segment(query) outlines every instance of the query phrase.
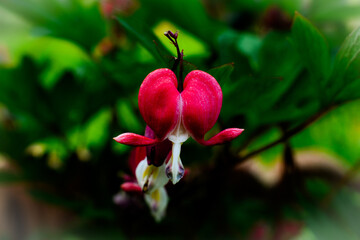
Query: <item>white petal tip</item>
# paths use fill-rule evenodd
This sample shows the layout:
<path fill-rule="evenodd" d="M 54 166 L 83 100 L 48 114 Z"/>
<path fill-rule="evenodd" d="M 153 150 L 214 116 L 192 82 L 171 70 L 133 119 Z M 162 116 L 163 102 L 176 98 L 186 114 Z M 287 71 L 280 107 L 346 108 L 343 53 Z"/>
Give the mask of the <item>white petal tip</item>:
<path fill-rule="evenodd" d="M 167 176 L 174 185 L 179 182 L 184 175 L 185 170 L 184 170 L 183 166 L 179 164 L 178 167 L 172 168 L 171 169 L 171 165 L 166 167 L 166 174 Z"/>
<path fill-rule="evenodd" d="M 144 194 L 145 200 L 150 208 L 152 216 L 153 216 L 156 222 L 160 222 L 165 216 L 166 209 L 168 204 L 168 197 L 166 191 L 164 187 L 162 187 L 149 194 Z"/>
<path fill-rule="evenodd" d="M 174 185 L 179 182 L 181 178 L 173 178 L 171 181 L 173 184 Z"/>

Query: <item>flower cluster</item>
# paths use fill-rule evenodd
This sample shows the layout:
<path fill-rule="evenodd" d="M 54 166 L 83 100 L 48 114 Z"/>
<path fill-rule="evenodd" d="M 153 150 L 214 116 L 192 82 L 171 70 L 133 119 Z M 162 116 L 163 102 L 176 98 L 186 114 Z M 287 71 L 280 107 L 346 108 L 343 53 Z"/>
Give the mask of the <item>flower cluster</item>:
<path fill-rule="evenodd" d="M 124 178 L 125 182 L 121 185 L 121 189 L 127 193 L 135 193 L 138 195 L 142 195 L 149 206 L 152 214 L 155 219 L 159 221 L 163 218 L 168 202 L 168 196 L 164 186 L 168 183 L 168 179 L 165 173 L 165 165 L 156 166 L 149 163 L 150 161 L 154 163 L 160 162 L 163 159 L 168 159 L 171 148 L 171 142 L 165 141 L 150 149 L 145 147 L 136 147 L 131 153 L 129 159 L 129 165 L 132 172 L 132 176 L 126 175 Z M 149 137 L 153 136 L 152 130 L 148 127 L 146 127 L 145 136 Z M 149 157 L 147 157 L 147 152 L 149 153 Z"/>

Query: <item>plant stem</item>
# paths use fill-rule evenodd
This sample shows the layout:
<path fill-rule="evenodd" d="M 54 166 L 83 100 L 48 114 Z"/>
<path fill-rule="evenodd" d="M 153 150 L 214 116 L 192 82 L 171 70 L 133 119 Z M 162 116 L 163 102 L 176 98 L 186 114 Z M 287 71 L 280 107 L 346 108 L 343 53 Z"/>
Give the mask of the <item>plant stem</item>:
<path fill-rule="evenodd" d="M 281 143 L 289 139 L 310 125 L 318 119 L 320 118 L 326 113 L 334 108 L 336 106 L 329 106 L 331 107 L 326 108 L 308 119 L 304 122 L 296 127 L 292 129 L 287 132 L 285 132 L 283 136 L 277 140 L 251 152 L 242 157 L 238 158 L 238 160 L 236 164 L 244 161 L 258 154 L 275 146 L 280 143 Z"/>
<path fill-rule="evenodd" d="M 178 83 L 178 88 L 179 92 L 182 92 L 183 88 L 183 59 L 184 53 L 183 55 L 183 50 L 180 51 L 180 48 L 178 42 L 177 43 L 178 32 L 174 33 L 176 34 L 172 33 L 170 30 L 164 33 L 164 34 L 171 42 L 175 47 L 177 52 L 177 56 L 175 59 L 174 66 L 173 64 L 172 71 L 175 72 L 176 72 L 177 67 L 179 66 Z"/>

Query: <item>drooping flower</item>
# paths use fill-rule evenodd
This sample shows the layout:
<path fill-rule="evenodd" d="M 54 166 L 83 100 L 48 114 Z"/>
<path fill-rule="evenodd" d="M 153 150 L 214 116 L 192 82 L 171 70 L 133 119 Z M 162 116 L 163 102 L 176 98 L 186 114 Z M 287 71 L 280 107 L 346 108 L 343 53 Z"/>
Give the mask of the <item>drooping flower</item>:
<path fill-rule="evenodd" d="M 142 84 L 139 91 L 138 102 L 141 115 L 154 134 L 152 138 L 132 133 L 125 133 L 113 138 L 118 142 L 126 145 L 135 146 L 154 146 L 168 140 L 172 141 L 172 153 L 170 158 L 166 165 L 166 176 L 175 184 L 184 176 L 184 168 L 180 158 L 181 145 L 191 136 L 199 143 L 208 146 L 220 144 L 232 140 L 241 134 L 244 129 L 230 128 L 222 131 L 208 140 L 204 140 L 204 136 L 215 124 L 220 113 L 222 102 L 222 92 L 218 83 L 214 77 L 207 73 L 199 70 L 192 71 L 185 77 L 181 92 L 178 91 L 178 83 L 175 73 L 169 69 L 158 69 L 147 75 Z"/>
<path fill-rule="evenodd" d="M 121 185 L 121 189 L 126 193 L 134 193 L 139 194 L 143 196 L 145 201 L 149 207 L 152 215 L 156 221 L 160 221 L 165 215 L 165 213 L 169 199 L 165 187 L 169 180 L 165 174 L 165 162 L 159 167 L 152 165 L 148 164 L 146 153 L 146 147 L 138 147 L 132 150 L 129 160 L 129 163 L 132 174 L 131 176 L 126 175 L 124 178 L 125 182 Z M 116 195 L 119 198 L 124 196 L 123 192 Z"/>

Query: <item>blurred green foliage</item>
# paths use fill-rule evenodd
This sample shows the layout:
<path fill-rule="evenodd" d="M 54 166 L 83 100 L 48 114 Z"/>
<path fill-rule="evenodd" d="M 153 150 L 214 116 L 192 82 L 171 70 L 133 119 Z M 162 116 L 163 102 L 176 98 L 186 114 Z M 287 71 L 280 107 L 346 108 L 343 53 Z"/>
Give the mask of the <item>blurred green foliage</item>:
<path fill-rule="evenodd" d="M 359 101 L 353 101 L 360 98 L 360 28 L 353 29 L 354 21 L 360 19 L 359 4 L 348 1 L 327 0 L 311 1 L 262 0 L 230 1 L 181 1 L 53 0 L 1 0 L 0 5 L 0 94 L 0 155 L 12 164 L 15 172 L 0 168 L 0 183 L 43 183 L 47 187 L 39 188 L 36 184 L 28 186 L 30 194 L 37 199 L 62 206 L 74 212 L 83 222 L 77 230 L 64 233 L 64 239 L 90 238 L 89 229 L 98 226 L 99 237 L 107 235 L 111 238 L 147 236 L 166 238 L 166 235 L 211 237 L 232 236 L 251 237 L 258 223 L 263 222 L 279 230 L 281 221 L 295 220 L 304 223 L 300 235 L 307 239 L 332 239 L 325 236 L 346 235 L 353 240 L 360 235 L 353 223 L 356 218 L 343 204 L 349 204 L 355 211 L 359 211 L 359 193 L 351 188 L 340 189 L 326 206 L 335 208 L 336 216 L 329 220 L 323 208 L 316 209 L 331 193 L 332 186 L 358 164 L 360 154 Z M 166 219 L 158 226 L 144 208 L 134 214 L 118 208 L 111 200 L 119 190 L 120 176 L 129 172 L 127 158 L 131 148 L 115 143 L 111 138 L 123 132 L 143 133 L 145 125 L 137 108 L 137 95 L 140 84 L 149 72 L 162 67 L 172 68 L 174 48 L 162 34 L 166 30 L 179 31 L 179 43 L 185 54 L 185 73 L 197 68 L 206 71 L 219 81 L 223 91 L 223 105 L 219 120 L 210 135 L 228 127 L 239 127 L 247 130 L 237 139 L 225 147 L 204 148 L 193 141 L 183 147 L 184 164 L 195 170 L 195 175 L 169 192 L 171 201 Z M 234 171 L 239 163 L 249 158 L 271 168 L 280 160 L 288 169 L 289 165 L 284 149 L 290 147 L 296 153 L 309 150 L 325 153 L 339 165 L 340 175 L 334 182 L 316 173 L 295 178 L 284 173 L 279 184 L 271 188 L 266 187 L 246 170 Z M 339 220 L 346 226 L 331 235 L 324 230 L 332 227 Z M 260 149 L 259 156 L 250 155 Z M 322 116 L 320 120 L 308 126 Z"/>

